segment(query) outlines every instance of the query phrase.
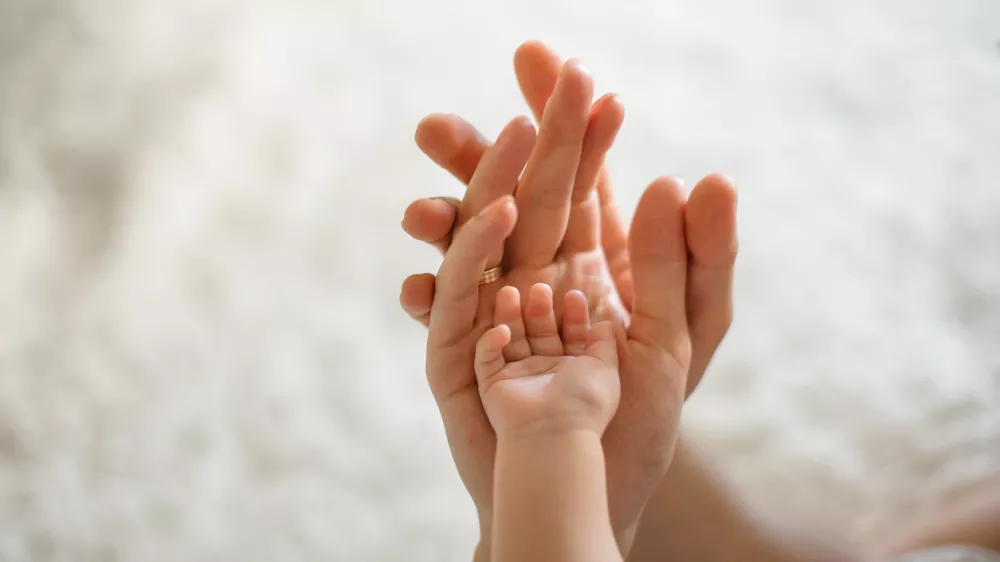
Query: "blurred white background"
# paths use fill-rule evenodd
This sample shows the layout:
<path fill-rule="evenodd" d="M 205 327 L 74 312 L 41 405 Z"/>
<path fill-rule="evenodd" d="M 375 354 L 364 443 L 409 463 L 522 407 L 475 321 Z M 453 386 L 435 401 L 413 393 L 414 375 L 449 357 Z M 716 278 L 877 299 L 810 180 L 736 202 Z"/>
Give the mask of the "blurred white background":
<path fill-rule="evenodd" d="M 456 560 L 468 559 L 477 531 L 471 504 L 455 472 L 423 373 L 424 331 L 397 309 L 398 285 L 408 273 L 437 269 L 437 255 L 405 237 L 398 225 L 405 205 L 418 196 L 461 193 L 460 185 L 421 156 L 411 140 L 417 121 L 431 111 L 459 112 L 492 137 L 511 116 L 526 112 L 512 75 L 512 51 L 525 39 L 538 38 L 585 62 L 603 91 L 620 92 L 628 117 L 610 161 L 622 207 L 630 213 L 642 188 L 657 175 L 676 172 L 692 183 L 708 171 L 726 171 L 740 183 L 740 242 L 735 325 L 686 414 L 687 425 L 752 501 L 865 538 L 1000 476 L 1000 3 L 985 1 L 611 1 L 195 0 L 0 0 L 0 559 L 7 561 Z"/>

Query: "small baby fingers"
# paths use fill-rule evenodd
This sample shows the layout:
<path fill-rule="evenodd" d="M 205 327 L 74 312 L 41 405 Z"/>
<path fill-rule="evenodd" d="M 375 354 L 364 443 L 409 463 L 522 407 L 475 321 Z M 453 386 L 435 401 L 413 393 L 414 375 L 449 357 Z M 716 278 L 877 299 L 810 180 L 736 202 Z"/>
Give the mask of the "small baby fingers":
<path fill-rule="evenodd" d="M 510 343 L 511 331 L 506 325 L 501 324 L 485 332 L 477 343 L 474 364 L 474 369 L 482 392 L 486 391 L 481 384 L 487 379 L 501 370 L 506 364 L 503 354 L 504 347 Z"/>

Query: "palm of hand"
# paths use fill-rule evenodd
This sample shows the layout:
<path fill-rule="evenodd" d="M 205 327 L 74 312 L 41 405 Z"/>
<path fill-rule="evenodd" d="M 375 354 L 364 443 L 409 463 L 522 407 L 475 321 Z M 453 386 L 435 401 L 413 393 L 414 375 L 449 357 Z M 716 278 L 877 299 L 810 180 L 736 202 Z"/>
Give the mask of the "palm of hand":
<path fill-rule="evenodd" d="M 642 335 L 656 332 L 649 324 L 651 319 L 641 317 L 633 320 L 630 316 L 631 303 L 624 303 L 613 280 L 603 250 L 556 256 L 553 263 L 541 268 L 516 268 L 505 275 L 504 282 L 524 293 L 537 283 L 549 284 L 556 295 L 574 291 L 583 292 L 591 319 L 611 321 L 625 329 L 627 334 L 620 350 L 620 395 L 625 397 L 607 428 L 603 438 L 608 465 L 609 506 L 616 529 L 623 529 L 634 523 L 652 491 L 664 475 L 672 457 L 682 404 L 685 397 L 685 384 L 691 357 L 691 341 L 685 326 L 674 326 L 671 347 Z M 494 321 L 492 313 L 497 301 L 497 290 L 488 285 L 481 290 L 480 311 L 480 336 Z M 480 382 L 480 390 L 488 416 L 496 429 L 497 421 L 491 413 L 490 396 L 483 392 Z M 556 306 L 556 321 L 564 321 L 564 308 Z"/>
<path fill-rule="evenodd" d="M 453 446 L 452 451 L 458 470 L 466 487 L 485 519 L 492 508 L 493 461 L 496 447 L 496 433 L 482 408 L 489 408 L 485 404 L 476 408 L 484 398 L 472 372 L 477 341 L 493 326 L 498 300 L 503 301 L 501 286 L 510 285 L 520 294 L 530 294 L 530 288 L 539 283 L 549 285 L 555 295 L 582 293 L 583 308 L 594 320 L 611 320 L 623 326 L 628 315 L 612 279 L 603 253 L 600 249 L 566 256 L 557 256 L 548 264 L 540 267 L 518 266 L 511 269 L 497 282 L 479 286 L 474 327 L 458 340 L 446 341 L 443 353 L 428 353 L 428 360 L 439 358 L 444 361 L 439 365 L 428 365 L 429 384 L 437 396 L 451 443 L 463 446 Z M 558 320 L 565 322 L 564 303 L 558 298 L 554 312 Z M 458 423 L 449 424 L 452 419 Z"/>
<path fill-rule="evenodd" d="M 618 290 L 632 290 L 612 281 L 605 253 L 597 251 L 554 256 L 549 264 L 539 267 L 518 266 L 511 269 L 500 282 L 479 286 L 474 327 L 459 340 L 448 341 L 448 367 L 427 369 L 432 378 L 431 387 L 439 390 L 450 389 L 449 394 L 438 400 L 445 420 L 463 420 L 449 427 L 449 442 L 463 444 L 452 449 L 460 474 L 481 512 L 488 513 L 492 507 L 493 462 L 497 436 L 490 424 L 495 420 L 474 408 L 474 403 L 487 398 L 468 369 L 474 362 L 476 343 L 497 321 L 495 311 L 502 308 L 503 283 L 528 294 L 533 284 L 542 283 L 552 286 L 557 294 L 573 290 L 585 304 L 581 307 L 599 318 L 611 318 L 620 326 L 628 325 L 628 335 L 620 349 L 620 393 L 624 400 L 608 426 L 603 438 L 608 464 L 609 507 L 616 531 L 624 530 L 635 523 L 647 499 L 663 476 L 672 456 L 690 357 L 690 343 L 683 315 L 684 302 L 647 303 L 646 310 L 670 308 L 680 311 L 680 324 L 664 328 L 662 319 L 643 314 L 629 319 L 632 302 L 626 309 Z M 663 238 L 680 245 L 683 256 L 683 233 L 678 236 L 674 230 L 659 240 L 649 240 L 649 246 L 662 244 Z M 645 291 L 650 294 L 677 295 L 676 287 L 664 287 L 665 290 Z M 567 321 L 564 306 L 551 314 Z M 662 224 L 664 220 L 651 214 L 649 224 Z M 676 223 L 676 216 L 668 217 L 667 223 Z M 658 200 L 665 191 L 657 188 Z M 560 350 L 546 355 L 563 355 Z"/>
<path fill-rule="evenodd" d="M 514 286 L 522 294 L 527 294 L 531 287 L 539 282 L 551 286 L 554 295 L 562 295 L 574 290 L 582 292 L 586 298 L 590 318 L 595 322 L 610 320 L 623 325 L 627 323 L 628 313 L 625 305 L 619 295 L 605 259 L 603 251 L 596 249 L 591 251 L 556 256 L 550 263 L 541 267 L 516 266 L 507 272 L 500 283 L 484 286 L 481 292 L 479 309 L 483 314 L 485 323 L 491 322 L 496 296 L 496 287 L 506 285 Z M 562 317 L 561 301 L 555 299 L 555 310 L 557 321 Z"/>
<path fill-rule="evenodd" d="M 542 283 L 530 287 L 527 300 L 522 313 L 519 291 L 510 285 L 501 289 L 496 298 L 494 326 L 478 340 L 474 367 L 485 411 L 498 437 L 520 432 L 587 429 L 602 433 L 617 407 L 619 394 L 616 345 L 611 324 L 605 321 L 591 328 L 585 296 L 576 290 L 565 294 L 564 312 L 561 332 L 556 322 L 551 288 Z"/>

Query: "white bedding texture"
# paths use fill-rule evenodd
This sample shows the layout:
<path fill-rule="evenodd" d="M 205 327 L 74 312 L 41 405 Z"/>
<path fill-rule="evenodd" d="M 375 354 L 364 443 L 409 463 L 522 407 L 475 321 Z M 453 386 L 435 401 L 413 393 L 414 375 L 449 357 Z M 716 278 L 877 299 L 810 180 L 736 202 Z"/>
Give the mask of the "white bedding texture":
<path fill-rule="evenodd" d="M 706 172 L 725 171 L 740 184 L 740 242 L 733 327 L 685 413 L 685 426 L 750 503 L 865 540 L 1000 480 L 1000 4 L 993 1 L 605 1 L 519 0 L 486 3 L 455 0 L 0 0 L 0 561 L 432 561 L 468 559 L 478 531 L 473 510 L 452 463 L 423 369 L 425 332 L 398 308 L 399 284 L 408 273 L 436 270 L 439 256 L 405 236 L 398 225 L 407 203 L 421 196 L 461 195 L 461 186 L 419 153 L 412 139 L 418 119 L 431 112 L 458 112 L 493 137 L 510 117 L 527 112 L 514 80 L 511 57 L 519 42 L 536 37 L 585 62 L 601 91 L 619 91 L 628 117 L 608 160 L 622 208 L 629 215 L 644 185 L 660 174 L 680 174 L 690 185 Z"/>

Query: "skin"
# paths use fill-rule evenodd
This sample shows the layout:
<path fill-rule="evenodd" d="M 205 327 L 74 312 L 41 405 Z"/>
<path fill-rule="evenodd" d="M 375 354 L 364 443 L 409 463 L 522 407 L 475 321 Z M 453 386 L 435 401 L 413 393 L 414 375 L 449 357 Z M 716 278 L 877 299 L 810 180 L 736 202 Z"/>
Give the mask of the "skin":
<path fill-rule="evenodd" d="M 578 290 L 565 294 L 562 330 L 556 322 L 551 287 L 537 283 L 530 290 L 522 312 L 519 293 L 515 287 L 505 286 L 498 295 L 494 316 L 494 326 L 483 334 L 477 345 L 474 367 L 484 408 L 498 438 L 572 431 L 589 431 L 599 438 L 609 423 L 618 405 L 620 393 L 616 340 L 612 323 L 606 320 L 591 327 L 585 297 Z"/>
<path fill-rule="evenodd" d="M 621 560 L 610 523 L 601 436 L 617 408 L 620 390 L 616 341 L 612 323 L 606 320 L 591 327 L 586 297 L 576 290 L 565 294 L 561 327 L 555 320 L 552 289 L 543 283 L 532 286 L 522 308 L 519 290 L 507 285 L 497 295 L 493 326 L 478 341 L 474 368 L 482 401 L 498 440 L 494 485 L 495 507 L 491 559 L 495 561 L 598 561 Z"/>
<path fill-rule="evenodd" d="M 670 468 L 650 499 L 630 560 L 740 560 L 839 561 L 872 560 L 927 547 L 950 544 L 973 544 L 1000 550 L 996 541 L 1000 500 L 996 495 L 963 504 L 920 526 L 909 528 L 869 553 L 826 531 L 772 517 L 742 502 L 715 473 L 711 464 L 686 440 L 680 439 Z M 683 204 L 684 236 L 687 251 L 686 316 L 692 358 L 687 379 L 687 394 L 693 391 L 730 324 L 732 274 L 737 248 L 735 229 L 736 192 L 730 179 L 712 174 L 697 184 Z M 625 224 L 614 207 L 608 173 L 602 167 L 597 174 L 597 197 L 583 195 L 574 187 L 569 218 L 561 249 L 572 255 L 598 250 L 625 309 L 630 310 L 634 288 Z M 417 143 L 430 158 L 468 185 L 489 143 L 470 125 L 454 115 L 432 115 L 418 126 Z M 418 200 L 408 208 L 402 226 L 412 236 L 447 251 L 457 227 L 485 203 L 476 186 L 471 185 L 463 202 L 445 198 Z M 521 89 L 537 117 L 553 92 L 560 63 L 558 56 L 539 42 L 528 42 L 519 49 L 514 61 Z M 413 275 L 404 282 L 400 299 L 406 313 L 428 326 L 436 288 L 434 275 Z M 607 123 L 615 120 L 597 115 L 619 113 L 620 105 L 607 95 L 593 106 L 586 136 L 596 135 L 595 121 Z M 577 176 L 590 177 L 590 168 L 604 158 L 581 158 Z M 489 553 L 490 527 L 484 524 L 479 558 L 486 559 Z M 605 288 L 594 282 L 598 296 Z M 465 446 L 453 443 L 453 450 Z"/>
<path fill-rule="evenodd" d="M 402 227 L 414 237 L 449 251 L 437 278 L 426 273 L 405 280 L 400 302 L 410 315 L 429 326 L 428 377 L 442 414 L 457 467 L 479 510 L 485 544 L 489 542 L 496 437 L 486 418 L 471 369 L 475 341 L 488 329 L 498 286 L 511 285 L 523 290 L 541 281 L 559 294 L 578 289 L 587 295 L 590 312 L 597 319 L 614 319 L 624 328 L 621 361 L 621 405 L 604 436 L 611 516 L 620 543 L 626 549 L 645 503 L 662 479 L 674 450 L 681 401 L 700 379 L 731 318 L 730 288 L 735 251 L 735 188 L 725 176 L 713 175 L 700 182 L 687 198 L 678 180 L 662 177 L 648 187 L 637 208 L 630 234 L 614 207 L 603 159 L 624 114 L 614 96 L 604 96 L 587 111 L 592 86 L 589 76 L 573 61 L 561 67 L 558 57 L 540 43 L 527 43 L 519 49 L 514 61 L 523 93 L 537 115 L 545 107 L 536 143 L 517 118 L 491 148 L 471 126 L 455 116 L 430 116 L 418 126 L 417 143 L 426 154 L 470 187 L 462 203 L 443 199 L 423 199 L 408 207 Z M 515 193 L 520 217 L 506 245 L 496 242 L 480 260 L 465 263 L 473 277 L 504 259 L 507 275 L 502 281 L 477 289 L 473 278 L 458 287 L 441 279 L 454 249 L 449 245 L 478 207 L 505 193 Z M 513 171 L 504 182 L 492 182 L 476 168 L 494 162 L 494 170 L 526 164 L 519 184 Z"/>

